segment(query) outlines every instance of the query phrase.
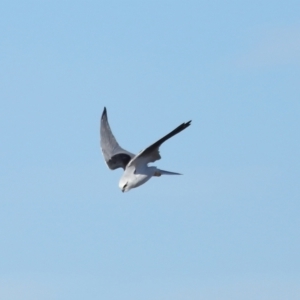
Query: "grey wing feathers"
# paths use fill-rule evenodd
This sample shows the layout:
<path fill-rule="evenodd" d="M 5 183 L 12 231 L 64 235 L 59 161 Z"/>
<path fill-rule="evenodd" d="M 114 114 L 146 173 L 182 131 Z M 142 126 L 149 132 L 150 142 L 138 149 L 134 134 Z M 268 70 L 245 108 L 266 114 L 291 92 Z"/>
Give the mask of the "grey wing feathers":
<path fill-rule="evenodd" d="M 176 128 L 168 134 L 166 135 L 150 146 L 143 150 L 132 159 L 129 164 L 130 165 L 138 158 L 144 158 L 146 159 L 148 163 L 153 162 L 160 159 L 159 148 L 164 142 L 172 137 L 185 129 L 190 126 L 191 121 L 187 121 L 189 122 L 183 123 Z"/>
<path fill-rule="evenodd" d="M 110 169 L 114 170 L 120 167 L 124 169 L 128 163 L 135 155 L 127 151 L 120 147 L 111 131 L 108 121 L 106 108 L 104 108 L 101 119 L 100 128 L 100 143 L 101 147 L 106 163 Z"/>

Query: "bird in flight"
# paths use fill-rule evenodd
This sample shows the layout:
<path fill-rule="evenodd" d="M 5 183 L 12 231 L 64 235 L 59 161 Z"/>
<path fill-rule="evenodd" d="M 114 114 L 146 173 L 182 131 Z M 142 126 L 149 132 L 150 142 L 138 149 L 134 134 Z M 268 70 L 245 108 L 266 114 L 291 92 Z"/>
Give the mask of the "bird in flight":
<path fill-rule="evenodd" d="M 141 151 L 136 155 L 129 152 L 120 147 L 111 131 L 108 121 L 106 108 L 104 107 L 100 123 L 100 144 L 105 161 L 108 167 L 112 170 L 119 168 L 123 168 L 124 172 L 119 182 L 119 187 L 124 193 L 143 184 L 149 180 L 152 176 L 171 175 L 182 175 L 178 173 L 161 170 L 154 166 L 148 166 L 148 164 L 160 159 L 159 147 L 167 140 L 187 128 L 192 123 L 189 121 L 180 125 L 172 131 L 148 147 Z"/>

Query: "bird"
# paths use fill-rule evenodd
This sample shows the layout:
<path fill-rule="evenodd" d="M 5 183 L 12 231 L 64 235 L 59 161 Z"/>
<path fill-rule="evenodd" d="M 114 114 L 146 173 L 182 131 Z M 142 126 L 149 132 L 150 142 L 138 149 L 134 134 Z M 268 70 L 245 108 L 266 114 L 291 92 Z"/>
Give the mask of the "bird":
<path fill-rule="evenodd" d="M 114 170 L 118 168 L 123 168 L 124 172 L 121 177 L 119 183 L 119 187 L 123 192 L 127 192 L 132 189 L 140 186 L 145 183 L 154 176 L 155 177 L 159 177 L 162 175 L 183 175 L 179 173 L 162 170 L 154 166 L 149 166 L 147 165 L 161 159 L 159 148 L 164 142 L 182 131 L 191 125 L 191 120 L 180 125 L 172 131 L 151 145 L 141 151 L 136 155 L 122 148 L 116 140 L 111 130 L 108 120 L 106 107 L 104 107 L 100 122 L 100 146 L 106 163 L 109 169 Z"/>

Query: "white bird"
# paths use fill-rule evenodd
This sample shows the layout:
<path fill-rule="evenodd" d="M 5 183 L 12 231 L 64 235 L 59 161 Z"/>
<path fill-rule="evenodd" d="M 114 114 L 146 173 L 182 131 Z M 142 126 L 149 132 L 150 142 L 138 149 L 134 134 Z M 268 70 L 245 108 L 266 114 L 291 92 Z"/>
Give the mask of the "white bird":
<path fill-rule="evenodd" d="M 124 193 L 143 184 L 149 180 L 152 176 L 171 175 L 182 175 L 178 173 L 161 170 L 154 166 L 148 166 L 148 163 L 154 162 L 162 157 L 159 155 L 159 147 L 167 140 L 180 132 L 190 126 L 191 121 L 189 121 L 180 125 L 168 134 L 156 142 L 135 155 L 127 151 L 120 147 L 111 131 L 108 121 L 106 108 L 104 107 L 100 123 L 100 143 L 104 158 L 108 167 L 112 170 L 122 167 L 124 172 L 119 182 L 119 187 Z"/>

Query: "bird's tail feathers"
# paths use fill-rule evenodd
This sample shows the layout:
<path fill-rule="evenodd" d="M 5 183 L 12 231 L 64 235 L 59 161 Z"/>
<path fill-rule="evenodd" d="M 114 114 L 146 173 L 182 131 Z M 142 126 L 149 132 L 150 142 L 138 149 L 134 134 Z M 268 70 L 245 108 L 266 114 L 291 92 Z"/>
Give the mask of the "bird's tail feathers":
<path fill-rule="evenodd" d="M 174 172 L 167 171 L 159 169 L 157 170 L 160 175 L 158 176 L 163 175 L 182 175 L 182 174 Z"/>

